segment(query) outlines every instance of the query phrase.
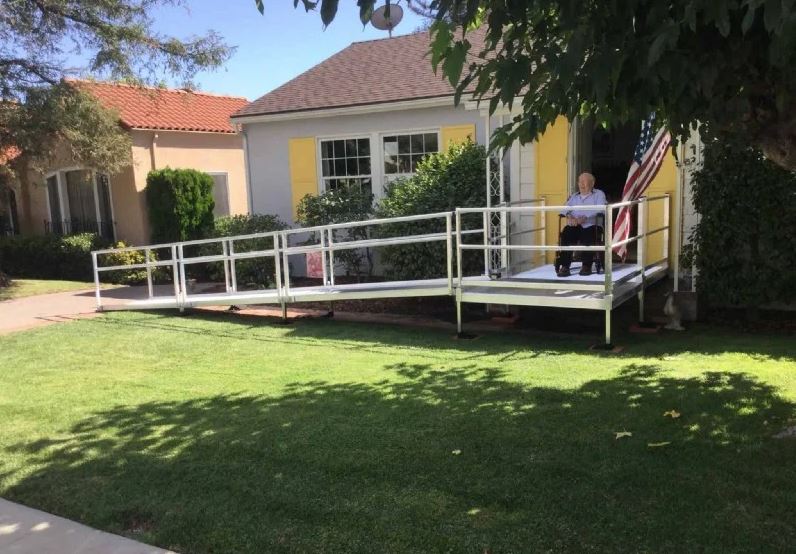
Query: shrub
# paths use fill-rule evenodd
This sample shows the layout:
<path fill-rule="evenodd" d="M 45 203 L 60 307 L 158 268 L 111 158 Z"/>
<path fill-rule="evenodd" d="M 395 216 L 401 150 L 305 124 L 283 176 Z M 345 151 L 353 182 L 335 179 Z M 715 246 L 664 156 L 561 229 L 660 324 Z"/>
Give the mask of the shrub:
<path fill-rule="evenodd" d="M 297 209 L 297 220 L 299 224 L 306 227 L 371 219 L 373 214 L 373 195 L 369 192 L 365 192 L 354 186 L 341 186 L 316 196 L 308 195 L 301 199 Z M 335 260 L 342 263 L 348 275 L 361 276 L 363 263 L 366 265 L 367 275 L 372 275 L 373 263 L 370 249 L 335 251 Z M 334 232 L 334 241 L 362 240 L 368 237 L 368 227 L 357 227 L 352 229 L 343 231 L 339 230 Z M 313 232 L 313 236 L 308 242 L 317 243 L 318 239 Z"/>
<path fill-rule="evenodd" d="M 377 218 L 397 217 L 455 210 L 456 207 L 478 207 L 486 205 L 485 176 L 486 151 L 484 147 L 469 142 L 453 144 L 448 150 L 428 156 L 418 164 L 416 173 L 410 178 L 396 181 L 387 187 L 386 194 L 376 210 Z M 385 247 L 382 259 L 390 276 L 397 279 L 414 279 L 438 277 L 446 273 L 446 247 L 443 241 L 411 245 Z M 445 231 L 444 220 L 430 220 L 390 225 L 382 229 L 381 233 L 390 236 L 441 232 Z M 482 267 L 483 253 L 472 250 L 463 259 L 465 273 L 477 272 Z M 479 222 L 465 218 L 462 222 L 464 229 L 481 227 Z"/>
<path fill-rule="evenodd" d="M 147 277 L 146 269 L 135 269 L 133 270 L 124 270 L 105 272 L 101 273 L 100 278 L 105 282 L 129 285 L 138 285 L 146 283 Z M 146 259 L 144 250 L 131 251 L 115 252 L 101 255 L 100 264 L 103 266 L 109 266 L 132 265 L 144 263 Z M 151 269 L 153 282 L 163 280 L 168 274 L 165 267 L 155 267 Z M 129 246 L 122 241 L 118 241 L 113 247 L 119 249 L 125 248 Z M 149 261 L 157 261 L 158 259 L 156 252 L 150 251 Z"/>
<path fill-rule="evenodd" d="M 789 238 L 796 236 L 796 174 L 787 171 L 764 159 L 761 153 L 749 148 L 739 148 L 725 143 L 711 142 L 705 144 L 703 167 L 695 172 L 693 178 L 694 205 L 701 217 L 691 237 L 690 251 L 683 261 L 688 266 L 693 259 L 698 270 L 697 287 L 700 297 L 708 304 L 754 308 L 770 302 L 793 302 L 796 298 L 796 252 Z"/>
<path fill-rule="evenodd" d="M 90 251 L 106 247 L 108 243 L 96 235 L 87 233 L 69 236 L 46 235 L 42 236 L 20 236 L 0 237 L 0 267 L 9 274 L 21 278 L 33 278 L 79 280 L 89 281 L 94 279 Z"/>
<path fill-rule="evenodd" d="M 288 226 L 275 215 L 236 215 L 216 219 L 211 237 L 222 237 L 270 232 L 284 229 Z M 245 259 L 235 261 L 236 279 L 239 286 L 266 288 L 273 284 L 275 272 L 275 263 L 272 257 L 267 258 Z M 235 242 L 235 251 L 240 252 L 264 250 L 271 250 L 274 246 L 272 240 L 268 238 L 255 238 Z M 214 281 L 224 281 L 223 265 L 215 263 L 207 266 L 207 277 Z M 202 248 L 202 255 L 220 254 L 220 248 L 216 245 L 207 245 Z"/>
<path fill-rule="evenodd" d="M 214 203 L 212 191 L 213 181 L 209 175 L 192 169 L 166 169 L 151 171 L 147 177 L 146 196 L 151 232 L 151 239 L 153 243 L 174 242 L 204 238 L 212 232 Z"/>

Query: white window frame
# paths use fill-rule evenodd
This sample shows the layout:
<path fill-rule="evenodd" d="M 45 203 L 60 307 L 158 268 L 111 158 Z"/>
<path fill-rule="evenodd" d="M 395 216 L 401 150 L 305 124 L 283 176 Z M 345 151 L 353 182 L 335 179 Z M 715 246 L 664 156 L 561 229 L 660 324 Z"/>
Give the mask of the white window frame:
<path fill-rule="evenodd" d="M 66 221 L 71 219 L 71 212 L 69 208 L 68 197 L 66 187 L 66 173 L 73 171 L 89 171 L 91 176 L 91 180 L 95 205 L 95 217 L 97 222 L 101 221 L 97 178 L 98 172 L 92 169 L 80 166 L 71 166 L 48 172 L 44 176 L 45 188 L 49 178 L 55 176 L 60 210 L 62 220 Z M 113 196 L 113 188 L 110 176 L 106 174 L 108 179 L 108 186 L 111 221 L 112 240 L 116 242 L 116 226 Z M 52 215 L 49 193 L 45 194 L 48 218 Z"/>
<path fill-rule="evenodd" d="M 337 140 L 368 140 L 370 149 L 370 157 L 371 173 L 367 175 L 350 176 L 350 178 L 364 178 L 369 177 L 371 181 L 371 191 L 375 198 L 380 197 L 378 184 L 378 176 L 374 170 L 374 141 L 373 134 L 360 133 L 354 134 L 339 134 L 316 137 L 316 168 L 318 179 L 318 189 L 320 193 L 327 192 L 326 179 L 331 178 L 323 176 L 323 166 L 322 143 Z"/>
<path fill-rule="evenodd" d="M 228 213 L 224 216 L 213 216 L 216 217 L 227 217 L 233 215 L 232 205 L 230 196 L 229 171 L 218 171 L 206 171 L 207 175 L 213 176 L 224 175 L 225 177 L 226 193 Z M 215 181 L 214 184 L 215 187 Z"/>
<path fill-rule="evenodd" d="M 387 174 L 384 170 L 384 161 L 385 157 L 384 146 L 384 138 L 391 136 L 408 136 L 422 134 L 436 134 L 437 140 L 437 149 L 436 153 L 440 152 L 441 138 L 441 128 L 423 128 L 421 129 L 407 129 L 395 131 L 379 133 L 379 137 L 378 141 L 380 158 L 380 170 L 383 176 L 383 184 L 382 188 L 394 180 L 400 178 L 404 178 L 413 176 L 415 172 Z"/>

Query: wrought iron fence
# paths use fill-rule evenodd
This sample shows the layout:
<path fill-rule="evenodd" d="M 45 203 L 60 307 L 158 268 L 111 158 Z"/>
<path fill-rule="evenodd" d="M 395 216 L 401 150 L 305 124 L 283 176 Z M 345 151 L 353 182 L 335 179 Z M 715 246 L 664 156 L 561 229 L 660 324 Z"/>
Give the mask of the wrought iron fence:
<path fill-rule="evenodd" d="M 108 239 L 113 239 L 115 222 L 111 221 L 103 221 L 79 219 L 70 219 L 66 220 L 58 220 L 54 221 L 46 220 L 44 222 L 45 234 L 69 235 L 84 233 L 93 233 Z"/>

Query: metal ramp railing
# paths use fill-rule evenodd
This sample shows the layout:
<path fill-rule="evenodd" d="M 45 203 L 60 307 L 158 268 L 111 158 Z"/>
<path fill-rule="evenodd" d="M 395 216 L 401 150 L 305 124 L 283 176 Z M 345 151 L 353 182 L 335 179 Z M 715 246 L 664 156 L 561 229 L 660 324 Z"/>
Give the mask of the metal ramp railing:
<path fill-rule="evenodd" d="M 522 202 L 529 205 L 503 205 L 479 208 L 458 208 L 454 211 L 393 218 L 367 220 L 244 235 L 104 250 L 92 252 L 97 310 L 187 308 L 205 305 L 280 305 L 285 318 L 288 304 L 314 301 L 431 296 L 450 296 L 455 299 L 458 331 L 462 331 L 461 304 L 476 303 L 579 308 L 605 310 L 606 344 L 611 342 L 611 310 L 636 294 L 640 304 L 639 316 L 643 319 L 644 290 L 652 281 L 662 278 L 668 269 L 669 195 L 601 206 L 579 206 L 605 213 L 605 245 L 561 247 L 546 241 L 545 213 L 563 211 L 567 206 L 547 206 L 543 199 Z M 343 251 L 415 245 L 425 243 L 444 243 L 444 273 L 438 277 L 401 281 L 377 281 L 362 283 L 340 283 L 336 278 L 339 257 Z M 559 249 L 605 252 L 605 274 L 588 279 L 556 279 L 544 263 L 524 272 L 513 270 L 512 255 L 524 252 L 542 256 Z M 102 296 L 100 277 L 106 272 L 145 271 L 146 297 L 114 304 Z M 613 212 L 624 206 L 637 206 L 637 233 L 618 244 L 611 239 Z M 322 285 L 297 285 L 294 261 L 309 254 L 321 255 Z M 267 274 L 267 284 L 251 288 L 240 283 L 241 264 L 256 265 L 261 275 Z M 611 253 L 616 246 L 637 242 L 637 263 L 615 265 Z M 652 263 L 644 262 L 648 236 L 663 232 L 663 258 Z M 531 216 L 532 228 L 515 231 L 510 224 L 496 228 L 488 223 L 497 215 L 509 222 L 513 216 Z M 484 271 L 466 275 L 462 259 L 470 251 L 483 251 Z M 220 278 L 209 289 L 199 290 L 191 276 L 203 265 Z M 662 203 L 663 226 L 647 231 L 645 223 L 650 204 Z M 131 264 L 115 263 L 119 256 L 138 255 L 143 261 Z M 359 238 L 351 236 L 351 230 L 366 230 Z M 512 239 L 519 236 L 529 240 L 512 244 Z M 407 233 L 407 226 L 419 228 Z"/>

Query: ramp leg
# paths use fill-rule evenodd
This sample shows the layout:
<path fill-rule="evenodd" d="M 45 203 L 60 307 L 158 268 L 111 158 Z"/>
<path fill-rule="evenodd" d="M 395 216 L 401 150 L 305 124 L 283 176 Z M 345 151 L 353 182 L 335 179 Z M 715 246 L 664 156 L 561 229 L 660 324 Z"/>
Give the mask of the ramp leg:
<path fill-rule="evenodd" d="M 283 302 L 281 305 L 282 315 L 281 315 L 283 323 L 287 321 L 287 307 L 286 303 Z"/>
<path fill-rule="evenodd" d="M 457 328 L 457 333 L 460 337 L 462 334 L 462 311 L 461 294 L 460 289 L 457 289 L 457 292 L 455 300 L 456 306 Z"/>
<path fill-rule="evenodd" d="M 645 319 L 645 291 L 642 285 L 642 287 L 638 294 L 639 312 L 638 318 L 640 323 L 644 323 Z"/>
<path fill-rule="evenodd" d="M 605 345 L 608 349 L 612 346 L 611 339 L 611 313 L 612 311 L 610 307 L 605 309 Z"/>

